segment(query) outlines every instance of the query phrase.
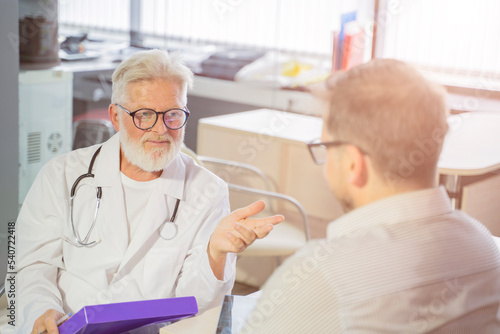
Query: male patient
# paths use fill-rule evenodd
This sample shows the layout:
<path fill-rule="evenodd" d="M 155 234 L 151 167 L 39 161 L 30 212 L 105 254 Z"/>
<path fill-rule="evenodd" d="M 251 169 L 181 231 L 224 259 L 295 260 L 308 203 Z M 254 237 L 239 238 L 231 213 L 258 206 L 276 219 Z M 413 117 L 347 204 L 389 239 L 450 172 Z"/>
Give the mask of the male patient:
<path fill-rule="evenodd" d="M 109 107 L 109 113 L 117 134 L 102 145 L 77 150 L 55 158 L 42 169 L 27 196 L 18 218 L 18 281 L 16 333 L 59 333 L 55 323 L 64 313 L 75 312 L 86 305 L 195 295 L 201 311 L 222 302 L 224 295 L 230 293 L 234 282 L 235 253 L 242 251 L 256 239 L 268 234 L 273 225 L 284 219 L 280 216 L 256 219 L 245 219 L 263 209 L 263 201 L 229 214 L 227 184 L 180 152 L 189 113 L 187 109 L 187 89 L 191 85 L 193 73 L 177 57 L 159 49 L 136 53 L 121 63 L 113 74 L 112 103 Z"/>
<path fill-rule="evenodd" d="M 453 209 L 445 189 L 436 185 L 437 162 L 447 128 L 445 94 L 443 88 L 429 82 L 410 66 L 400 61 L 379 59 L 327 79 L 324 101 L 326 106 L 321 143 L 310 144 L 309 148 L 316 163 L 325 165 L 326 178 L 332 190 L 348 213 L 328 225 L 326 239 L 312 242 L 282 265 L 265 284 L 262 296 L 241 333 L 500 333 L 500 254 L 488 230 L 481 224 L 462 212 Z"/>

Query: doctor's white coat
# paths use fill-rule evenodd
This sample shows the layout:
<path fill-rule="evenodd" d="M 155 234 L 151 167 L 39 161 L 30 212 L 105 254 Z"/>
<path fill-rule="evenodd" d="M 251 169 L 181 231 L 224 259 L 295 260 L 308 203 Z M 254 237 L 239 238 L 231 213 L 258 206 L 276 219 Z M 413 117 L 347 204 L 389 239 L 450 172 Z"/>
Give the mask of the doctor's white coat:
<path fill-rule="evenodd" d="M 16 332 L 29 334 L 35 320 L 48 309 L 53 308 L 65 313 L 78 311 L 84 305 L 195 295 L 201 311 L 221 303 L 223 296 L 231 292 L 235 275 L 235 254 L 229 254 L 223 281 L 217 280 L 210 268 L 206 251 L 209 237 L 221 218 L 229 213 L 229 206 L 227 185 L 220 179 L 205 169 L 195 164 L 191 158 L 181 153 L 163 172 L 150 200 L 144 210 L 144 216 L 132 239 L 130 240 L 119 167 L 119 139 L 117 134 L 102 146 L 93 168 L 94 178 L 83 178 L 74 203 L 75 224 L 82 238 L 87 234 L 94 215 L 96 204 L 96 186 L 102 186 L 102 197 L 95 227 L 89 240 L 101 240 L 94 247 L 76 247 L 63 239 L 68 238 L 74 241 L 70 220 L 70 190 L 76 179 L 87 171 L 90 161 L 98 146 L 81 149 L 53 159 L 40 172 L 25 200 L 16 224 L 18 241 L 17 272 Z M 176 219 L 179 234 L 170 241 L 157 236 L 164 222 L 169 220 L 177 199 L 181 199 Z"/>

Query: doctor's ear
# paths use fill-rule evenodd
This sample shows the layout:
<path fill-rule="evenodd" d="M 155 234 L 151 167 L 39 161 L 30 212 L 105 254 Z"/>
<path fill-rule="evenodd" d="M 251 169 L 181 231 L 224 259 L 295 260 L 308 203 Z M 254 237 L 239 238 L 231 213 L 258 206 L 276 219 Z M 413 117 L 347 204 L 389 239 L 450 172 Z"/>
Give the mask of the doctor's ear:
<path fill-rule="evenodd" d="M 119 129 L 119 121 L 118 117 L 120 117 L 118 113 L 118 107 L 114 104 L 110 104 L 108 108 L 109 115 L 114 128 L 118 133 Z"/>

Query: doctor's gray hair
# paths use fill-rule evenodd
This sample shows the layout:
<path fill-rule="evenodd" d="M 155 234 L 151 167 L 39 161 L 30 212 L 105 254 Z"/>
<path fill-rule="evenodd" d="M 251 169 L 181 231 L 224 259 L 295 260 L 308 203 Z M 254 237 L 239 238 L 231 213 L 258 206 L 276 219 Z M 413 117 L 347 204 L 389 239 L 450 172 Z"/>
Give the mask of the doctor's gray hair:
<path fill-rule="evenodd" d="M 112 91 L 111 104 L 127 102 L 127 86 L 131 83 L 143 81 L 149 81 L 157 79 L 164 79 L 170 81 L 174 81 L 182 85 L 185 95 L 187 92 L 187 88 L 191 88 L 193 83 L 193 74 L 191 70 L 183 64 L 180 53 L 169 53 L 163 50 L 155 49 L 156 50 L 139 51 L 123 61 L 115 70 L 112 77 Z"/>

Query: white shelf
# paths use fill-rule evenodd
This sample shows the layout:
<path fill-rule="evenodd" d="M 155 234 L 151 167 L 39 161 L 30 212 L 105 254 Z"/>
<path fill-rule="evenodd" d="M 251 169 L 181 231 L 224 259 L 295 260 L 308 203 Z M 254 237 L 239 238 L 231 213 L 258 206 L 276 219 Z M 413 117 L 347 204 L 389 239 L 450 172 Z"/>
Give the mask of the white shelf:
<path fill-rule="evenodd" d="M 295 112 L 310 115 L 320 115 L 317 113 L 313 113 L 312 108 L 314 99 L 311 94 L 305 92 L 285 90 L 269 87 L 211 78 L 196 76 L 194 82 L 194 86 L 189 95 L 225 101 L 258 106 L 268 108 Z"/>

